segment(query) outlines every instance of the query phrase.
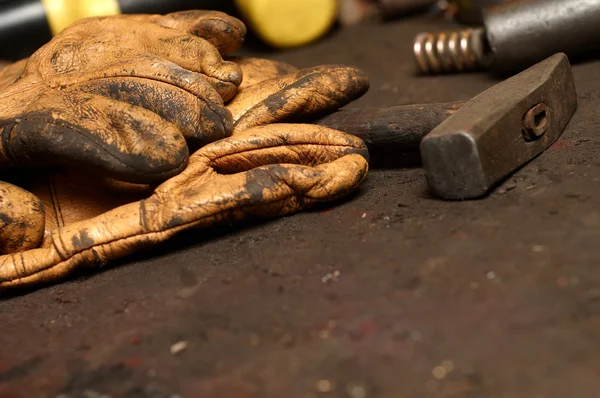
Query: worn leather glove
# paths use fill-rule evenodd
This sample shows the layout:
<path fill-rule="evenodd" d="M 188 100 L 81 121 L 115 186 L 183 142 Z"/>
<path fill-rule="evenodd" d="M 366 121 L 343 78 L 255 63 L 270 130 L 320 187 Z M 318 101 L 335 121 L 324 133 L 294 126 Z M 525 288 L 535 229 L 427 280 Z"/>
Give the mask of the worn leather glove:
<path fill-rule="evenodd" d="M 329 129 L 308 125 L 279 125 L 285 127 L 280 132 L 270 126 L 259 126 L 208 145 L 193 154 L 185 171 L 157 187 L 148 198 L 118 207 L 95 217 L 51 228 L 43 247 L 0 257 L 0 288 L 54 281 L 67 275 L 78 267 L 104 263 L 165 240 L 180 231 L 191 228 L 205 227 L 257 217 L 262 218 L 289 215 L 319 202 L 334 200 L 351 192 L 363 181 L 367 172 L 366 148 L 360 139 Z M 61 223 L 71 216 L 68 212 L 68 202 L 45 209 Z M 25 193 L 22 201 L 32 203 L 32 211 L 40 209 Z M 61 198 L 62 193 L 54 191 L 53 198 Z M 52 189 L 63 189 L 55 184 Z"/>
<path fill-rule="evenodd" d="M 291 214 L 319 202 L 334 200 L 354 190 L 365 177 L 368 169 L 366 147 L 359 139 L 334 130 L 307 124 L 280 123 L 337 109 L 364 93 L 369 85 L 365 77 L 358 69 L 340 66 L 325 66 L 299 71 L 290 66 L 269 61 L 237 58 L 232 60 L 244 70 L 244 78 L 239 91 L 227 105 L 236 128 L 233 136 L 205 146 L 192 155 L 185 171 L 158 186 L 125 183 L 68 167 L 49 173 L 22 176 L 11 181 L 31 192 L 6 184 L 0 186 L 4 198 L 18 198 L 22 204 L 12 210 L 12 221 L 0 233 L 12 230 L 8 237 L 21 237 L 13 248 L 22 245 L 15 253 L 0 257 L 0 288 L 49 282 L 62 278 L 79 267 L 100 264 L 165 240 L 181 230 L 256 217 L 263 218 Z M 27 230 L 46 236 L 33 250 L 24 250 L 22 242 L 28 238 Z M 0 203 L 0 208 L 11 210 L 10 206 Z"/>
<path fill-rule="evenodd" d="M 69 165 L 123 181 L 159 183 L 183 170 L 187 163 L 189 150 L 230 135 L 232 131 L 232 116 L 223 103 L 234 95 L 242 78 L 241 69 L 235 63 L 223 61 L 222 56 L 238 49 L 244 39 L 245 27 L 241 21 L 222 13 L 209 11 L 192 11 L 164 15 L 131 15 L 83 20 L 68 28 L 27 59 L 4 66 L 0 71 L 0 180 L 11 180 L 24 171 L 36 166 Z M 43 217 L 36 213 L 36 200 L 23 202 L 13 200 L 9 192 L 17 189 L 2 183 L 0 202 L 0 254 L 38 247 L 43 237 Z"/>
<path fill-rule="evenodd" d="M 241 70 L 235 63 L 223 61 L 221 55 L 236 50 L 243 41 L 246 27 L 238 20 L 218 12 L 195 11 L 170 14 L 165 16 L 133 15 L 87 19 L 72 25 L 35 53 L 29 59 L 8 67 L 0 73 L 0 123 L 2 138 L 0 149 L 0 168 L 72 164 L 126 181 L 139 182 L 157 182 L 181 172 L 187 163 L 188 144 L 195 148 L 231 134 L 231 116 L 224 107 L 224 102 L 233 97 L 242 78 Z"/>

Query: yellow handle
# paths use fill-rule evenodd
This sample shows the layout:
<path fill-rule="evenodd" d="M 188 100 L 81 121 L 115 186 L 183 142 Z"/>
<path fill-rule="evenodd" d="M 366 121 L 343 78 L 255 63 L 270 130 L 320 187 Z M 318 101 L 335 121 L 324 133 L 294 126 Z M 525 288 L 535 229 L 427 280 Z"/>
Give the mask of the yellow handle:
<path fill-rule="evenodd" d="M 249 24 L 260 38 L 269 44 L 276 47 L 294 47 L 304 45 L 315 40 L 326 33 L 334 23 L 337 15 L 337 0 L 236 0 L 236 5 Z"/>
<path fill-rule="evenodd" d="M 118 0 L 41 0 L 46 12 L 47 18 L 53 35 L 56 35 L 69 25 L 80 19 L 96 16 L 104 16 L 122 14 Z"/>

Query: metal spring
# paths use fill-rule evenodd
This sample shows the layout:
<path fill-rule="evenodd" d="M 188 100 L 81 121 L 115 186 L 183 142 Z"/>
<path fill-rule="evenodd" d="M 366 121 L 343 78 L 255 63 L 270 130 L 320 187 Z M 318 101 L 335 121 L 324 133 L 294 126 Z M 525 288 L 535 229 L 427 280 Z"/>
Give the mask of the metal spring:
<path fill-rule="evenodd" d="M 488 65 L 490 60 L 490 53 L 486 44 L 485 34 L 482 28 L 476 29 L 466 29 L 461 31 L 432 33 L 420 33 L 415 37 L 413 49 L 416 63 L 420 73 L 434 73 L 455 72 L 479 69 Z"/>

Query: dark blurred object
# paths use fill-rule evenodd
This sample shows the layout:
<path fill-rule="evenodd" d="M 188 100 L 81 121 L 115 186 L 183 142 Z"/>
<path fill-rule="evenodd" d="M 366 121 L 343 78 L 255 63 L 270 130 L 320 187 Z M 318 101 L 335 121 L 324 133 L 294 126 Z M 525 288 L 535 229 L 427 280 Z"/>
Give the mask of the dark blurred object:
<path fill-rule="evenodd" d="M 425 11 L 435 6 L 439 3 L 438 0 L 376 0 L 375 2 L 382 15 L 385 19 L 392 19 Z"/>
<path fill-rule="evenodd" d="M 600 24 L 600 0 L 516 0 L 491 7 L 484 11 L 482 27 L 458 32 L 422 33 L 415 38 L 414 53 L 419 73 L 439 73 L 478 69 L 487 69 L 498 75 L 505 75 L 522 70 L 556 53 L 562 52 L 572 57 L 593 55 L 600 47 L 600 36 L 597 29 Z"/>
<path fill-rule="evenodd" d="M 122 14 L 129 14 L 141 13 L 150 14 L 164 14 L 177 11 L 194 9 L 207 10 L 218 10 L 230 13 L 235 13 L 235 7 L 232 0 L 146 0 L 118 0 Z"/>
<path fill-rule="evenodd" d="M 381 20 L 388 21 L 418 15 L 425 14 L 442 15 L 448 10 L 448 0 L 338 0 L 339 7 L 338 20 L 343 26 L 355 24 L 374 17 Z"/>
<path fill-rule="evenodd" d="M 338 22 L 343 26 L 352 25 L 379 15 L 379 11 L 374 0 L 338 0 Z"/>
<path fill-rule="evenodd" d="M 51 30 L 46 17 L 46 13 L 43 5 L 40 0 L 5 1 L 0 1 L 0 58 L 10 60 L 15 60 L 29 56 L 34 51 L 49 40 L 52 36 Z"/>
<path fill-rule="evenodd" d="M 450 20 L 467 25 L 477 25 L 482 23 L 483 17 L 483 10 L 488 7 L 509 2 L 515 0 L 338 0 L 340 5 L 340 20 L 344 26 L 357 23 L 376 15 L 385 20 L 393 20 L 416 15 L 428 14 L 433 15 L 441 15 L 445 19 Z"/>
<path fill-rule="evenodd" d="M 449 2 L 448 10 L 448 14 L 459 23 L 469 25 L 481 25 L 483 22 L 483 11 L 487 8 L 515 0 L 454 0 Z"/>

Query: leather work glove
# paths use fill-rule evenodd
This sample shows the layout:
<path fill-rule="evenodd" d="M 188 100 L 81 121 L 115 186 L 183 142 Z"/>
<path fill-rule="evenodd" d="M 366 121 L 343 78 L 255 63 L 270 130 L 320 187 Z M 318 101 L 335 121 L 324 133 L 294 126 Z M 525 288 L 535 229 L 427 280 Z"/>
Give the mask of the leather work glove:
<path fill-rule="evenodd" d="M 235 63 L 223 61 L 222 56 L 236 50 L 243 41 L 246 30 L 242 22 L 223 13 L 207 11 L 192 11 L 165 15 L 132 15 L 84 20 L 69 27 L 27 59 L 3 66 L 0 72 L 0 180 L 11 179 L 29 169 L 42 166 L 68 165 L 125 181 L 159 183 L 183 170 L 186 166 L 190 147 L 196 147 L 230 135 L 232 131 L 232 116 L 223 103 L 234 95 L 242 79 L 241 70 Z M 21 202 L 22 196 L 16 193 L 14 201 L 10 194 L 14 187 L 3 183 L 0 200 L 0 253 L 13 252 L 39 246 L 41 239 L 37 200 Z"/>
<path fill-rule="evenodd" d="M 233 58 L 228 62 L 216 57 L 209 62 L 234 71 L 235 78 L 218 80 L 204 70 L 197 72 L 222 99 L 216 106 L 229 122 L 221 131 L 203 117 L 206 113 L 189 111 L 204 110 L 209 102 L 198 96 L 205 91 L 192 91 L 201 101 L 184 103 L 175 114 L 168 114 L 168 101 L 154 102 L 155 91 L 144 89 L 148 86 L 106 85 L 93 93 L 119 101 L 130 101 L 124 117 L 130 117 L 140 111 L 152 110 L 163 131 L 150 124 L 135 124 L 140 140 L 165 140 L 183 133 L 190 147 L 199 146 L 181 173 L 168 179 L 166 173 L 155 173 L 156 164 L 149 164 L 150 173 L 139 168 L 125 173 L 115 172 L 108 162 L 90 162 L 81 157 L 95 151 L 82 144 L 63 156 L 48 156 L 45 164 L 59 167 L 5 173 L 0 184 L 0 250 L 7 254 L 0 256 L 0 289 L 51 282 L 62 279 L 78 268 L 101 264 L 166 240 L 183 230 L 255 218 L 268 218 L 292 214 L 315 204 L 341 198 L 356 189 L 366 176 L 368 168 L 366 147 L 360 139 L 337 131 L 296 121 L 338 109 L 366 92 L 369 83 L 363 73 L 355 68 L 333 65 L 297 70 L 291 66 L 264 60 Z M 219 13 L 217 28 L 200 30 L 223 56 L 242 42 L 235 32 L 233 40 L 223 35 L 223 17 Z M 123 16 L 106 19 L 126 19 L 135 22 L 171 18 L 168 29 L 181 30 L 181 19 L 189 26 L 190 16 L 207 14 L 181 13 L 176 16 Z M 159 144 L 149 144 L 138 152 L 140 156 L 172 158 Z M 121 125 L 113 123 L 101 137 L 115 136 L 115 141 L 127 134 Z M 183 54 L 187 48 L 188 38 L 172 41 L 172 54 Z M 197 120 L 186 125 L 179 118 L 190 120 L 189 112 Z M 26 76 L 33 56 L 26 64 L 22 76 Z M 174 78 L 161 72 L 156 75 L 165 80 Z M 201 69 L 190 62 L 185 67 L 190 70 Z M 62 89 L 79 95 L 88 91 Z M 0 88 L 4 83 L 3 71 L 0 71 Z M 141 74 L 150 73 L 146 68 L 135 72 Z M 43 132 L 52 129 L 40 123 Z M 97 114 L 85 120 L 95 121 Z M 242 25 L 236 32 L 245 31 Z"/>
<path fill-rule="evenodd" d="M 0 70 L 0 130 L 3 136 L 0 151 L 0 169 L 69 164 L 129 182 L 159 182 L 180 172 L 185 168 L 189 152 L 188 145 L 196 149 L 207 143 L 231 135 L 231 115 L 224 107 L 224 102 L 233 97 L 242 78 L 241 70 L 235 63 L 224 61 L 221 56 L 237 49 L 244 40 L 245 27 L 241 21 L 218 12 L 198 11 L 169 14 L 165 16 L 145 15 L 127 15 L 83 20 L 72 25 L 27 59 Z"/>
<path fill-rule="evenodd" d="M 206 227 L 248 219 L 278 217 L 289 215 L 318 203 L 337 199 L 356 189 L 366 176 L 368 168 L 366 147 L 360 139 L 326 128 L 307 124 L 289 125 L 281 124 L 282 131 L 269 126 L 259 126 L 207 145 L 192 155 L 187 168 L 183 172 L 160 185 L 145 199 L 120 206 L 94 217 L 48 229 L 44 244 L 38 248 L 0 256 L 0 288 L 50 282 L 64 277 L 79 267 L 101 264 L 167 240 L 178 232 L 188 229 Z M 65 209 L 61 203 L 46 209 L 46 221 L 55 218 L 60 224 L 70 217 L 67 208 L 73 205 L 65 201 Z M 9 193 L 28 204 L 36 216 L 43 216 L 29 191 L 13 191 Z M 63 187 L 53 184 L 49 190 L 53 198 L 60 198 Z"/>

